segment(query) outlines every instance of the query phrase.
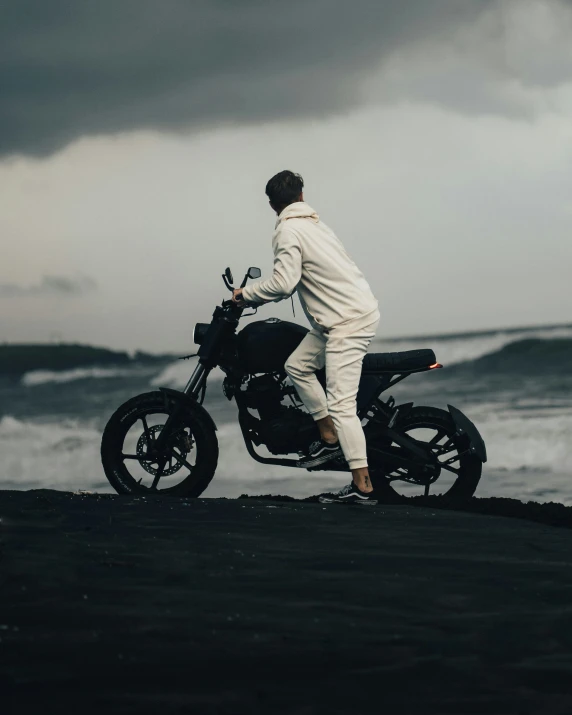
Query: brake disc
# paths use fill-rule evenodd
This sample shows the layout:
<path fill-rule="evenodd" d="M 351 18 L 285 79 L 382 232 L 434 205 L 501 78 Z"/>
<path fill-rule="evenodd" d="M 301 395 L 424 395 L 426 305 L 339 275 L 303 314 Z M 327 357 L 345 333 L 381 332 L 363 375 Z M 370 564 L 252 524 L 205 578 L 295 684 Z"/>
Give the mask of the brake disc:
<path fill-rule="evenodd" d="M 183 465 L 187 457 L 193 446 L 193 438 L 184 430 L 169 439 L 167 448 L 169 451 L 169 458 L 164 467 L 162 472 L 162 476 L 169 476 L 175 474 Z M 150 461 L 146 458 L 149 451 L 149 442 L 145 431 L 139 438 L 136 451 L 140 464 L 144 470 L 153 475 L 157 475 L 158 469 L 157 459 Z M 152 442 L 154 442 L 156 437 L 161 431 L 164 425 L 156 425 L 149 428 L 149 434 Z M 173 451 L 176 447 L 177 452 Z"/>

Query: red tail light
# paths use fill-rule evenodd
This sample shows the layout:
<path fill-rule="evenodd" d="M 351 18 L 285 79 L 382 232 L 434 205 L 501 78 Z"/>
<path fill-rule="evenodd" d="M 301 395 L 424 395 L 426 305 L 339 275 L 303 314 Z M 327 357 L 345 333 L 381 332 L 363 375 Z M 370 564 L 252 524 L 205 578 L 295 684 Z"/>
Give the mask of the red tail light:
<path fill-rule="evenodd" d="M 442 364 L 436 363 L 434 364 L 429 366 L 429 369 L 433 369 L 442 368 L 443 366 Z"/>

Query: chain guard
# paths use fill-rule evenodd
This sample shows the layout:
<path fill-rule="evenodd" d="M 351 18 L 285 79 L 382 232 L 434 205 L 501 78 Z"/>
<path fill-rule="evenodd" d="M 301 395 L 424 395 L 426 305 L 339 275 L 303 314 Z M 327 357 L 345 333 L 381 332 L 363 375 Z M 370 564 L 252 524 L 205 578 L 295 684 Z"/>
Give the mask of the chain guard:
<path fill-rule="evenodd" d="M 169 440 L 168 448 L 170 456 L 162 472 L 162 477 L 171 476 L 180 470 L 193 446 L 193 438 L 183 430 Z M 147 436 L 144 432 L 139 438 L 136 451 L 141 467 L 150 474 L 156 475 L 158 471 L 158 466 L 152 466 L 157 464 L 157 460 L 150 461 L 145 459 L 149 450 L 149 446 Z M 154 441 L 156 437 L 161 431 L 164 425 L 155 425 L 149 428 L 149 432 L 152 440 Z M 173 448 L 178 448 L 179 454 L 172 452 Z"/>
<path fill-rule="evenodd" d="M 412 472 L 400 473 L 398 472 L 394 477 L 392 473 L 387 474 L 386 477 L 389 481 L 401 481 L 413 484 L 425 486 L 436 482 L 441 473 L 441 468 L 435 465 L 428 465 L 425 467 L 420 467 Z"/>
<path fill-rule="evenodd" d="M 385 472 L 385 479 L 390 482 L 401 481 L 416 485 L 426 486 L 428 484 L 432 484 L 437 481 L 440 476 L 442 469 L 440 465 L 434 464 L 426 464 L 425 466 L 421 465 L 406 472 L 401 471 L 397 468 L 389 472 Z M 391 446 L 391 440 L 380 440 L 381 444 L 387 447 Z M 427 446 L 424 442 L 422 446 Z"/>

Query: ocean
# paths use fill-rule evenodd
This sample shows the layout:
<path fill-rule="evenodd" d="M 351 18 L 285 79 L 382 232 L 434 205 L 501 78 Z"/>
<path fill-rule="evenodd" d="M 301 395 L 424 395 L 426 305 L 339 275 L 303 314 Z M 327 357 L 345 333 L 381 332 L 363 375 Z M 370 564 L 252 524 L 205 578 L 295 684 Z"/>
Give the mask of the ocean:
<path fill-rule="evenodd" d="M 376 340 L 370 348 L 373 353 L 430 347 L 446 369 L 416 374 L 390 390 L 397 400 L 445 408 L 448 403 L 460 408 L 476 423 L 486 443 L 489 456 L 476 496 L 498 496 L 543 502 L 554 501 L 572 505 L 572 325 L 565 325 L 395 339 Z M 101 467 L 99 452 L 101 433 L 108 418 L 121 403 L 137 394 L 164 386 L 182 389 L 194 367 L 195 359 L 157 364 L 135 364 L 119 367 L 97 366 L 60 372 L 40 370 L 27 373 L 16 381 L 0 376 L 0 488 L 25 490 L 42 488 L 75 491 L 112 492 Z M 307 471 L 261 465 L 248 457 L 236 419 L 236 405 L 222 396 L 220 373 L 212 373 L 204 405 L 217 423 L 220 454 L 218 471 L 204 496 L 233 498 L 243 494 L 285 494 L 302 498 L 345 484 L 347 474 Z"/>

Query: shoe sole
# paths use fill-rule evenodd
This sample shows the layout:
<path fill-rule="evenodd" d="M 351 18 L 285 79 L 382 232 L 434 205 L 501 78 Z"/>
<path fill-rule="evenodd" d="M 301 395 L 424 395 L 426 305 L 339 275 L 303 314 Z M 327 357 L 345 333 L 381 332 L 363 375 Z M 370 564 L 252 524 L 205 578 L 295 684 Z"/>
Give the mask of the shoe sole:
<path fill-rule="evenodd" d="M 335 452 L 328 453 L 309 461 L 302 460 L 298 461 L 297 466 L 307 468 L 319 465 L 343 455 L 341 448 Z"/>
<path fill-rule="evenodd" d="M 319 497 L 319 503 L 326 504 L 342 504 L 364 506 L 376 506 L 379 502 L 376 500 L 360 500 L 346 501 L 342 500 L 330 499 Z"/>

